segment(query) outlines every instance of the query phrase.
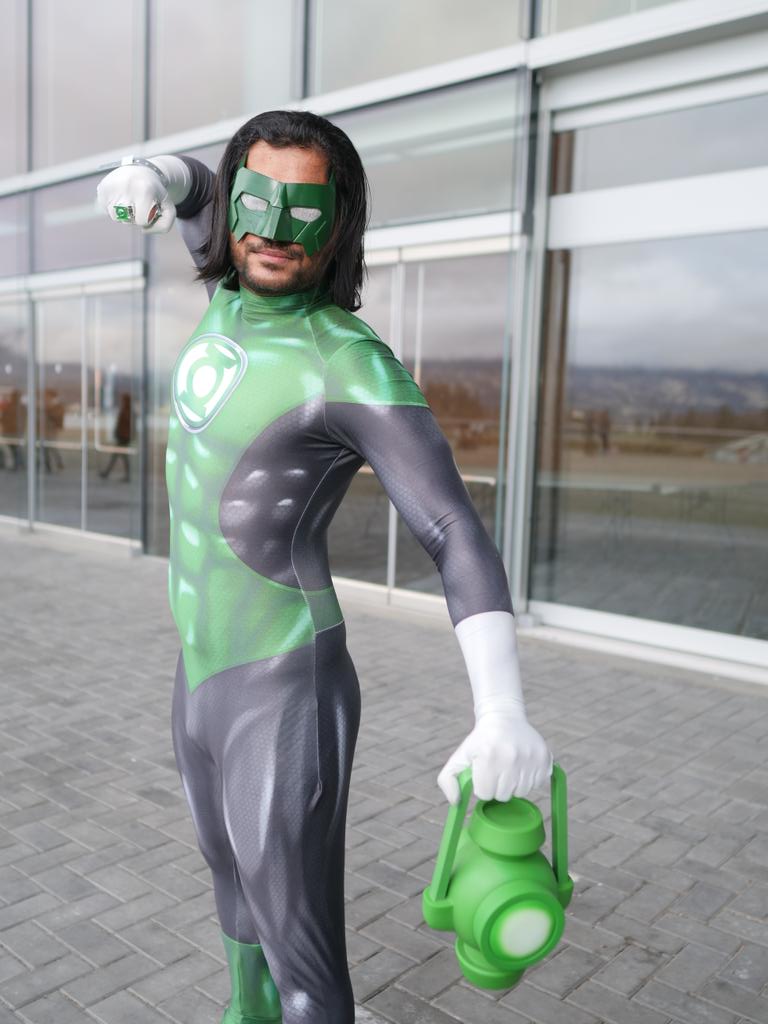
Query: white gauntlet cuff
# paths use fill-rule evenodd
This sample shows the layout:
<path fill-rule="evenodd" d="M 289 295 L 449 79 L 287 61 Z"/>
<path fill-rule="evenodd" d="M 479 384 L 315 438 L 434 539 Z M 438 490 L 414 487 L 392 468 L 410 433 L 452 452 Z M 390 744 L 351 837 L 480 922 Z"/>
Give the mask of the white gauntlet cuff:
<path fill-rule="evenodd" d="M 514 615 L 505 611 L 489 611 L 470 616 L 460 621 L 454 629 L 463 654 L 471 685 L 476 719 L 488 713 L 512 715 L 525 718 L 525 706 L 520 675 Z"/>

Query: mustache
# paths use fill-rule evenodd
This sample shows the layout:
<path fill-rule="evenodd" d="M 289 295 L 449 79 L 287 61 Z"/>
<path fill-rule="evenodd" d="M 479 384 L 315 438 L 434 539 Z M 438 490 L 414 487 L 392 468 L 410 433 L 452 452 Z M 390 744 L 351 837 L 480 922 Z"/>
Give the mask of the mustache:
<path fill-rule="evenodd" d="M 290 258 L 295 258 L 298 254 L 298 247 L 290 243 L 286 243 L 265 239 L 258 244 L 249 244 L 246 251 L 249 253 L 258 253 L 268 249 L 280 252 Z"/>

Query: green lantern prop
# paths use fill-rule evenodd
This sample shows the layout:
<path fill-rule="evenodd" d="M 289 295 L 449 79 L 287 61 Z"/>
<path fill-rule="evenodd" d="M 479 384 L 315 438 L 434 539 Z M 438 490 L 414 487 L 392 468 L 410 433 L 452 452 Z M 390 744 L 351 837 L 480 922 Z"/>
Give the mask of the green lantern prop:
<path fill-rule="evenodd" d="M 423 893 L 422 904 L 425 921 L 435 929 L 456 932 L 455 950 L 463 975 L 477 987 L 492 989 L 510 988 L 519 982 L 525 969 L 542 960 L 554 949 L 562 935 L 565 922 L 564 910 L 570 900 L 574 886 L 567 869 L 567 797 L 565 772 L 555 763 L 551 778 L 552 834 L 553 857 L 551 866 L 540 849 L 546 837 L 541 812 L 531 801 L 514 797 L 506 803 L 477 800 L 468 828 L 462 828 L 471 793 L 471 769 L 465 769 L 459 777 L 460 801 L 449 810 L 431 885 Z"/>

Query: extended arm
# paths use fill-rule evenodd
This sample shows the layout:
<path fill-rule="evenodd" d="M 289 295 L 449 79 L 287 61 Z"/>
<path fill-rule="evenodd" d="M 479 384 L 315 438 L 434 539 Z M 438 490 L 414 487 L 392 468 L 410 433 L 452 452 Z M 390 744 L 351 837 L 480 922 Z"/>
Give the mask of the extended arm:
<path fill-rule="evenodd" d="M 552 758 L 542 738 L 527 722 L 520 678 L 513 614 L 505 571 L 497 550 L 482 523 L 461 478 L 448 443 L 411 377 L 383 344 L 364 341 L 346 347 L 329 361 L 326 392 L 326 419 L 329 431 L 338 441 L 367 460 L 406 523 L 433 560 L 440 574 L 450 615 L 465 660 L 473 694 L 476 726 L 450 759 L 437 780 L 450 801 L 458 801 L 457 775 L 465 767 L 472 764 L 475 793 L 482 798 L 508 799 L 512 794 L 522 796 L 549 777 Z"/>
<path fill-rule="evenodd" d="M 113 220 L 136 224 L 146 233 L 167 233 L 178 218 L 180 232 L 197 266 L 201 264 L 199 248 L 208 237 L 210 230 L 210 216 L 214 174 L 206 165 L 191 156 L 161 155 L 147 160 L 128 156 L 123 159 L 121 166 L 111 172 L 97 185 L 97 203 Z M 216 283 L 207 283 L 209 295 L 213 292 Z"/>

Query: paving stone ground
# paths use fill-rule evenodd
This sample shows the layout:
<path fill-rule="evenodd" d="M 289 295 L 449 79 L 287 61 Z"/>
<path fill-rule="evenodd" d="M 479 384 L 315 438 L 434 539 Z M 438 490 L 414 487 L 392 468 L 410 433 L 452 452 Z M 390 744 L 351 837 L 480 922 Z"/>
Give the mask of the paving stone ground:
<path fill-rule="evenodd" d="M 420 893 L 429 880 L 446 810 L 434 776 L 471 724 L 471 700 L 454 638 L 445 623 L 415 614 L 352 606 L 346 601 L 348 635 L 363 689 L 363 719 L 353 778 L 347 837 L 348 950 L 360 1021 L 383 1020 L 397 1024 L 767 1024 L 768 1007 L 768 689 L 522 638 L 521 654 L 530 714 L 569 774 L 572 869 L 577 881 L 562 945 L 510 992 L 482 992 L 462 981 L 448 935 L 429 930 L 421 919 Z M 227 982 L 208 870 L 199 852 L 173 758 L 169 727 L 171 686 L 178 645 L 165 601 L 166 562 L 130 555 L 122 547 L 3 526 L 0 530 L 0 697 L 0 1023 L 45 1024 L 217 1024 L 227 996 Z"/>

